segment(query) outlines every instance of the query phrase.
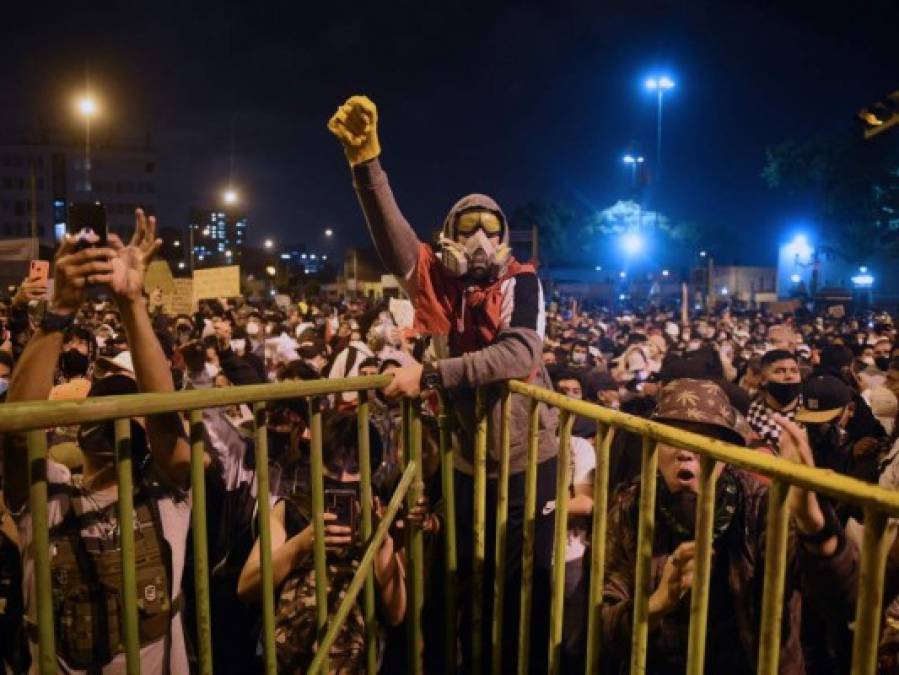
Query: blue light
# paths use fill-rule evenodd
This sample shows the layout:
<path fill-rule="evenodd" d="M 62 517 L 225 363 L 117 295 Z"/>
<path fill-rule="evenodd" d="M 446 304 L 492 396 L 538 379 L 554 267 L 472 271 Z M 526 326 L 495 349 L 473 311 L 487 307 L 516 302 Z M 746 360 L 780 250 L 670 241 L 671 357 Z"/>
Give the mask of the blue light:
<path fill-rule="evenodd" d="M 291 256 L 289 253 L 282 253 L 280 257 L 284 260 L 290 260 Z"/>
<path fill-rule="evenodd" d="M 642 250 L 644 243 L 642 238 L 637 232 L 631 232 L 623 235 L 621 241 L 624 251 L 629 255 L 635 255 Z"/>
<path fill-rule="evenodd" d="M 793 273 L 790 278 L 791 282 L 797 284 L 801 282 L 801 276 L 798 274 Z"/>
<path fill-rule="evenodd" d="M 794 236 L 793 240 L 788 245 L 789 253 L 795 256 L 796 259 L 800 262 L 808 262 L 813 253 L 813 249 L 806 235 L 801 233 Z"/>
<path fill-rule="evenodd" d="M 868 272 L 868 268 L 862 265 L 859 269 L 859 273 L 850 278 L 856 288 L 869 288 L 873 286 L 875 279 L 873 275 Z"/>

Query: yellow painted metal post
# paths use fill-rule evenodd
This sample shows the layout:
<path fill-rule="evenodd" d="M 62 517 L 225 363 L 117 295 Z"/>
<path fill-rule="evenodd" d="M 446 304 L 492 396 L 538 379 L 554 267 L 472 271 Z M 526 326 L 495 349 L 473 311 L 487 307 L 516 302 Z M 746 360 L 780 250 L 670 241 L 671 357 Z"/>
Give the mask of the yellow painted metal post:
<path fill-rule="evenodd" d="M 562 410 L 560 426 L 555 509 L 555 532 L 551 587 L 550 625 L 548 668 L 549 675 L 558 675 L 561 667 L 565 580 L 565 551 L 567 543 L 567 530 L 571 453 L 571 430 L 576 416 L 566 410 Z"/>
<path fill-rule="evenodd" d="M 536 502 L 537 463 L 539 440 L 539 402 L 531 397 L 530 402 L 528 430 L 527 463 L 525 473 L 525 502 L 523 518 L 523 529 L 522 574 L 520 594 L 520 614 L 518 648 L 518 674 L 523 675 L 528 674 L 532 603 Z"/>
<path fill-rule="evenodd" d="M 695 542 L 696 542 L 694 582 L 691 592 L 691 602 L 688 640 L 687 671 L 688 675 L 703 675 L 704 666 L 712 557 L 715 496 L 715 472 L 716 460 L 703 454 L 700 459 L 699 491 L 697 503 Z"/>
<path fill-rule="evenodd" d="M 372 534 L 372 505 L 373 497 L 371 479 L 372 469 L 371 465 L 368 392 L 363 390 L 358 393 L 357 430 L 359 453 L 361 516 L 361 537 L 364 545 L 369 546 Z M 366 672 L 370 675 L 377 673 L 377 645 L 376 638 L 378 629 L 375 606 L 375 594 L 373 566 L 369 565 L 365 569 L 363 608 L 366 630 L 365 644 L 366 654 Z"/>
<path fill-rule="evenodd" d="M 634 613 L 631 652 L 631 675 L 639 675 L 646 672 L 646 665 L 648 634 L 648 613 L 649 589 L 654 536 L 654 523 L 658 461 L 656 442 L 646 435 L 643 440 L 638 529 L 637 552 L 634 589 Z"/>
<path fill-rule="evenodd" d="M 501 433 L 500 466 L 497 488 L 495 547 L 495 561 L 492 640 L 492 675 L 501 675 L 502 671 L 503 654 L 502 637 L 504 606 L 506 555 L 510 459 L 511 392 L 506 388 L 503 393 L 501 408 Z"/>
<path fill-rule="evenodd" d="M 47 451 L 46 432 L 42 429 L 27 432 L 27 450 L 29 477 L 29 507 L 32 523 L 33 538 L 32 542 L 34 562 L 35 588 L 37 603 L 39 661 L 38 666 L 42 675 L 56 674 L 56 659 L 50 561 L 49 556 L 49 537 L 47 491 Z"/>
<path fill-rule="evenodd" d="M 323 469 L 322 440 L 322 417 L 320 401 L 317 397 L 309 398 L 311 442 L 310 450 L 311 484 L 314 532 L 313 553 L 314 561 L 318 641 L 323 638 L 327 629 L 328 619 L 327 571 L 325 543 Z M 323 670 L 327 673 L 329 666 L 328 657 L 326 653 L 323 657 Z"/>
<path fill-rule="evenodd" d="M 191 456 L 190 467 L 192 508 L 191 512 L 195 584 L 196 588 L 196 618 L 200 673 L 204 675 L 212 674 L 211 619 L 209 588 L 209 566 L 208 559 L 204 457 L 205 453 L 205 442 L 202 410 L 191 410 L 190 415 L 190 428 Z"/>
<path fill-rule="evenodd" d="M 450 675 L 455 672 L 457 664 L 457 605 L 456 601 L 457 575 L 456 525 L 455 516 L 454 467 L 448 404 L 445 393 L 441 392 L 439 398 L 438 422 L 440 449 L 442 490 L 445 509 L 444 544 L 445 566 L 445 627 L 444 644 L 445 652 L 445 674 Z"/>
<path fill-rule="evenodd" d="M 262 588 L 262 612 L 263 628 L 262 632 L 264 667 L 267 675 L 277 675 L 277 660 L 274 630 L 274 595 L 271 554 L 270 495 L 267 427 L 265 407 L 265 403 L 255 403 L 254 407 L 255 431 L 255 455 L 257 486 L 257 504 L 260 550 L 260 569 Z"/>
<path fill-rule="evenodd" d="M 474 516 L 473 531 L 472 602 L 472 672 L 476 675 L 480 675 L 482 668 L 483 644 L 485 552 L 486 506 L 486 493 L 487 471 L 486 467 L 487 447 L 487 414 L 486 396 L 482 389 L 478 389 L 476 395 L 476 417 L 477 423 L 474 464 Z"/>
<path fill-rule="evenodd" d="M 614 429 L 600 423 L 595 439 L 596 457 L 593 496 L 593 512 L 591 552 L 591 571 L 589 595 L 586 665 L 585 672 L 589 675 L 599 674 L 602 630 L 602 604 L 606 546 L 608 493 L 609 487 L 609 460 L 611 444 L 614 437 Z"/>
<path fill-rule="evenodd" d="M 115 458 L 118 488 L 118 504 L 119 536 L 121 555 L 122 587 L 123 637 L 126 656 L 126 668 L 128 675 L 140 674 L 140 652 L 136 580 L 134 528 L 132 458 L 130 418 L 121 418 L 114 421 L 115 443 Z"/>
<path fill-rule="evenodd" d="M 419 675 L 422 671 L 421 611 L 423 606 L 424 587 L 423 580 L 423 534 L 420 528 L 406 526 L 406 546 L 408 558 L 407 597 L 407 611 L 406 618 L 408 649 L 408 671 L 414 675 Z M 421 460 L 421 424 L 419 404 L 418 400 L 403 399 L 403 431 L 404 449 L 407 465 L 416 465 L 415 478 L 406 494 L 407 512 L 414 508 L 423 493 L 423 487 Z"/>
<path fill-rule="evenodd" d="M 760 635 L 760 646 L 757 669 L 758 675 L 765 675 L 778 672 L 781 634 L 783 594 L 788 548 L 789 520 L 789 509 L 786 501 L 790 485 L 781 480 L 776 479 L 771 482 L 768 492 L 767 525 L 766 530 L 765 570 Z"/>
<path fill-rule="evenodd" d="M 864 531 L 862 545 L 858 595 L 855 621 L 851 672 L 855 675 L 873 675 L 877 672 L 878 651 L 886 559 L 891 539 L 886 515 L 867 506 L 864 512 Z"/>

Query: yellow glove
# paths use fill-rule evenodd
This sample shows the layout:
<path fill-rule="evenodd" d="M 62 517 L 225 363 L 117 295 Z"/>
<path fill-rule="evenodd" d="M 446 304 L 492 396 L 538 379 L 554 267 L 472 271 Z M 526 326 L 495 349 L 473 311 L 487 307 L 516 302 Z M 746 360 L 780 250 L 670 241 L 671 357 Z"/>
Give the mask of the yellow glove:
<path fill-rule="evenodd" d="M 379 156 L 381 150 L 377 135 L 377 109 L 374 103 L 365 96 L 352 96 L 338 109 L 328 122 L 328 128 L 337 138 L 343 146 L 347 158 L 350 164 L 354 166 Z"/>

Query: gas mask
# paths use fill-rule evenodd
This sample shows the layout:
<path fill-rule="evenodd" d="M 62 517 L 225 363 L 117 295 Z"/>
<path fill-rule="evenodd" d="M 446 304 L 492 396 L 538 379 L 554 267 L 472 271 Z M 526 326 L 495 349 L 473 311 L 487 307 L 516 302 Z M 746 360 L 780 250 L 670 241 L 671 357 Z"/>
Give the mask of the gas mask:
<path fill-rule="evenodd" d="M 441 262 L 447 274 L 454 277 L 466 276 L 477 281 L 496 278 L 501 274 L 511 255 L 511 251 L 508 245 L 508 233 L 505 219 L 498 205 L 491 199 L 483 195 L 470 195 L 457 202 L 444 224 L 439 242 L 441 250 Z M 490 238 L 499 238 L 500 243 L 492 244 Z M 458 240 L 465 236 L 465 244 Z"/>
<path fill-rule="evenodd" d="M 468 237 L 464 244 L 455 241 L 444 237 L 440 239 L 442 254 L 441 260 L 444 268 L 452 276 L 456 277 L 469 276 L 477 280 L 495 278 L 499 276 L 509 259 L 511 252 L 508 246 L 504 244 L 494 245 L 489 239 L 482 229 L 478 229 L 474 235 Z"/>

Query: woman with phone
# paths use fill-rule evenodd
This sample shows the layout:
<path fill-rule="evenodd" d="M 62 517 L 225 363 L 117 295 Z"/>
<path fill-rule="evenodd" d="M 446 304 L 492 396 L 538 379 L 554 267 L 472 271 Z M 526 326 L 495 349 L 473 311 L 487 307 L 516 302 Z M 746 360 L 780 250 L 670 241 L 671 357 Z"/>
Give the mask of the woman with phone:
<path fill-rule="evenodd" d="M 277 501 L 271 516 L 272 567 L 276 597 L 275 631 L 279 672 L 304 672 L 313 658 L 318 635 L 313 552 L 314 529 L 309 488 L 304 486 L 293 496 Z M 349 413 L 334 413 L 325 419 L 322 441 L 326 506 L 325 519 L 325 543 L 328 553 L 327 573 L 328 597 L 335 599 L 335 605 L 328 612 L 334 612 L 338 603 L 354 575 L 364 550 L 358 530 L 359 459 L 356 415 Z M 374 573 L 382 621 L 394 626 L 403 621 L 406 609 L 405 575 L 403 562 L 389 533 L 374 559 Z M 355 605 L 329 652 L 330 672 L 352 673 L 365 671 L 365 622 L 360 599 Z M 261 588 L 260 563 L 260 543 L 257 539 L 238 580 L 238 595 L 247 602 L 258 602 Z M 376 517 L 382 512 L 378 500 L 373 504 Z M 378 465 L 380 459 L 372 456 L 372 465 Z"/>

